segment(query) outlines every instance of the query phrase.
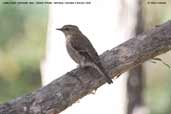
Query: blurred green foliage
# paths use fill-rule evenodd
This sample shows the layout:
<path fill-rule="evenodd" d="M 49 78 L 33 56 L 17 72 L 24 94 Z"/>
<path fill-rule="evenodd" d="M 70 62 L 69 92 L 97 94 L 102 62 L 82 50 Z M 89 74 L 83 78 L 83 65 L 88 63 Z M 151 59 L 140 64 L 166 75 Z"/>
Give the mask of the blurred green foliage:
<path fill-rule="evenodd" d="M 148 62 L 145 65 L 146 83 L 145 94 L 144 98 L 148 108 L 150 109 L 150 114 L 170 114 L 171 110 L 171 85 L 170 87 L 171 79 L 171 69 L 165 65 L 158 61 L 156 61 L 156 64 L 155 64 Z M 169 0 L 158 0 L 160 1 L 152 0 L 145 0 L 143 4 L 144 8 L 143 7 L 144 10 L 145 30 L 149 29 L 155 26 L 163 23 L 169 20 L 171 20 L 171 12 L 170 14 L 171 8 L 171 1 Z M 162 60 L 163 61 L 170 66 L 171 66 L 171 60 L 170 55 L 171 57 L 171 52 L 169 52 L 165 54 L 159 56 Z M 148 4 L 148 2 L 164 2 L 167 4 Z"/>
<path fill-rule="evenodd" d="M 143 3 L 144 16 L 145 22 L 144 20 L 145 24 L 145 28 L 147 29 L 151 29 L 150 28 L 163 23 L 170 19 L 171 19 L 171 12 L 170 14 L 171 8 L 171 1 L 169 0 L 144 0 Z M 165 2 L 165 4 L 148 4 L 148 2 Z"/>
<path fill-rule="evenodd" d="M 48 10 L 48 5 L 29 5 L 7 4 L 3 4 L 2 0 L 0 3 L 0 103 L 4 102 L 8 100 L 32 91 L 37 88 L 40 87 L 41 83 L 40 70 L 40 63 L 43 57 L 45 46 L 45 40 L 47 28 Z M 13 0 L 8 0 L 11 1 Z"/>
<path fill-rule="evenodd" d="M 146 102 L 148 107 L 151 111 L 151 113 L 149 114 L 170 114 L 171 110 L 171 85 L 170 87 L 171 79 L 171 69 L 163 64 L 157 61 L 154 65 L 154 63 L 147 62 L 145 66 L 146 66 L 147 82 L 147 86 L 145 90 L 146 90 L 145 93 Z M 160 59 L 161 57 L 163 61 L 164 59 L 167 63 L 171 64 L 171 60 L 165 58 L 171 56 L 171 52 L 168 53 L 163 55 L 160 55 Z"/>

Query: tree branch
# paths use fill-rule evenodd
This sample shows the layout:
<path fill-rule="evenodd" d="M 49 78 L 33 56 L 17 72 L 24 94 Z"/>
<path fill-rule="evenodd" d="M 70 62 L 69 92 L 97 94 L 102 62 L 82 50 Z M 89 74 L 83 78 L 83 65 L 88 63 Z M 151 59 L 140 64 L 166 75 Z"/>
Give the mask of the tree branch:
<path fill-rule="evenodd" d="M 48 85 L 22 97 L 19 97 L 4 104 L 0 105 L 0 114 L 55 114 L 59 113 L 65 109 L 70 106 L 79 99 L 88 94 L 99 87 L 105 83 L 105 79 L 95 70 L 90 68 L 85 69 L 77 68 L 67 73 L 54 81 Z M 166 52 L 171 49 L 171 20 L 165 23 L 137 36 L 137 38 L 133 38 L 114 48 L 109 51 L 104 52 L 100 57 L 105 68 L 110 73 L 112 78 L 119 74 L 124 72 L 158 55 Z"/>

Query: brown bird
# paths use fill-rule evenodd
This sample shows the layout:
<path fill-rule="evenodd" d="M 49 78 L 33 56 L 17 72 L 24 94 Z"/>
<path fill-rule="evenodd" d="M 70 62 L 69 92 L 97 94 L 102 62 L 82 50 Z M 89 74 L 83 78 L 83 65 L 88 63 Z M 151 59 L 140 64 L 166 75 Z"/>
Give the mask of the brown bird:
<path fill-rule="evenodd" d="M 101 75 L 105 76 L 106 80 L 109 84 L 113 83 L 112 79 L 109 77 L 102 65 L 100 61 L 100 59 L 96 51 L 89 40 L 88 40 L 86 36 L 84 36 L 77 26 L 73 25 L 64 25 L 62 28 L 56 29 L 62 31 L 64 33 L 66 41 L 66 47 L 69 54 L 74 61 L 80 65 L 80 67 L 91 67 L 96 69 Z"/>

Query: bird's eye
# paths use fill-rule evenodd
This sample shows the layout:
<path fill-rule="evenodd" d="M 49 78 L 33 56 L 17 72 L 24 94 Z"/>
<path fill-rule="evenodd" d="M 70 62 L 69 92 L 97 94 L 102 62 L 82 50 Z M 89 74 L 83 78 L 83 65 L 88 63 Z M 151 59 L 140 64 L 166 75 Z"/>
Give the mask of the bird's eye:
<path fill-rule="evenodd" d="M 66 31 L 69 31 L 69 28 L 65 28 Z"/>

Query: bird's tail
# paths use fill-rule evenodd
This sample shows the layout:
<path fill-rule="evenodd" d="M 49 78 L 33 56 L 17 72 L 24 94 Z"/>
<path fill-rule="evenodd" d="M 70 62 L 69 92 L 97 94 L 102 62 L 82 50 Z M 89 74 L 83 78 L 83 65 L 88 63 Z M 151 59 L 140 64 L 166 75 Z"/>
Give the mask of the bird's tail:
<path fill-rule="evenodd" d="M 110 78 L 101 64 L 98 65 L 94 64 L 95 69 L 97 69 L 99 73 L 103 75 L 103 77 L 104 75 L 108 84 L 114 83 L 113 82 L 111 78 Z"/>

